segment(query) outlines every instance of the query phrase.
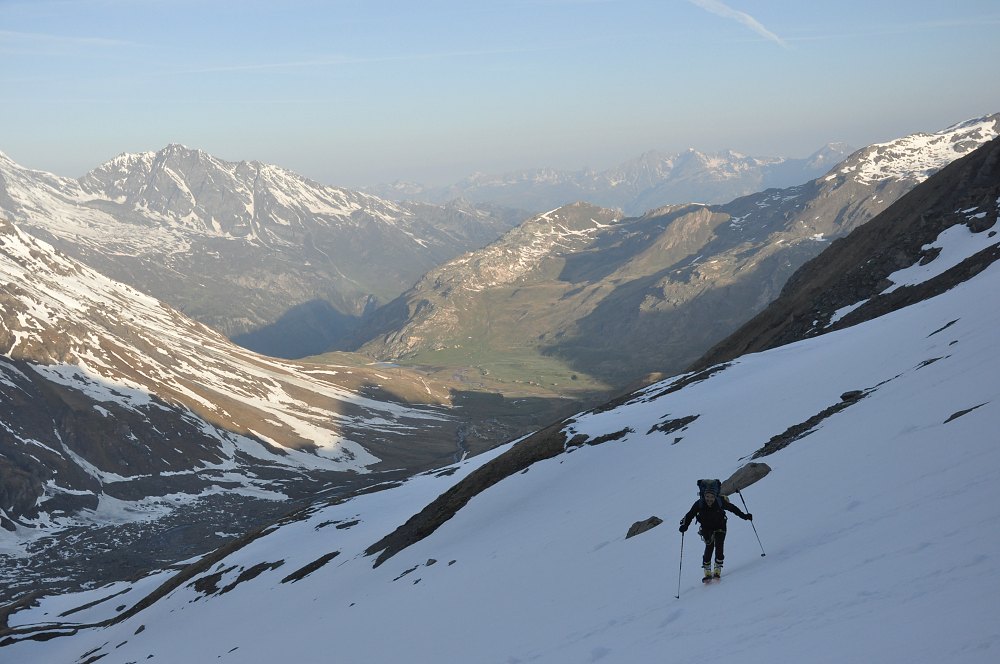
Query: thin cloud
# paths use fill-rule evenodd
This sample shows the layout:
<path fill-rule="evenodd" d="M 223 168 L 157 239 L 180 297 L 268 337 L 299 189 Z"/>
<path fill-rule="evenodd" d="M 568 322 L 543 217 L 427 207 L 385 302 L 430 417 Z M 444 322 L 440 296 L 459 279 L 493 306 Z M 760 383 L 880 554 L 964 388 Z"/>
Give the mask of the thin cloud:
<path fill-rule="evenodd" d="M 307 60 L 267 62 L 232 65 L 219 65 L 202 67 L 186 71 L 185 73 L 217 73 L 265 70 L 309 68 L 383 63 L 388 62 L 412 62 L 430 60 L 438 60 L 495 55 L 528 54 L 558 50 L 559 44 L 547 44 L 528 48 L 470 50 L 418 53 L 367 57 L 363 56 L 331 56 Z"/>
<path fill-rule="evenodd" d="M 91 51 L 95 49 L 108 49 L 137 46 L 134 42 L 112 39 L 92 37 L 74 37 L 40 33 L 35 33 L 0 30 L 0 52 L 28 54 L 67 54 Z"/>
<path fill-rule="evenodd" d="M 732 8 L 718 0 L 688 0 L 693 4 L 707 11 L 722 17 L 734 20 L 744 25 L 765 38 L 785 48 L 789 47 L 786 41 L 766 28 L 758 21 L 748 14 Z"/>

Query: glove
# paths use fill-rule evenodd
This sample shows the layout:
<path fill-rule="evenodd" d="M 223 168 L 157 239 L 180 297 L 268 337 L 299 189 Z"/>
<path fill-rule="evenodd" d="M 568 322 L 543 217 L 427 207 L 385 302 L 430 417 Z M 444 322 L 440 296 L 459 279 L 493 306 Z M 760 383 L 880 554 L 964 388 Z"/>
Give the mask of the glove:
<path fill-rule="evenodd" d="M 751 513 L 747 513 L 745 517 L 744 516 L 745 520 L 749 520 L 751 521 L 753 520 L 753 516 Z"/>
<path fill-rule="evenodd" d="M 686 532 L 688 528 L 688 524 L 683 523 L 683 521 L 682 521 L 679 527 L 679 531 L 680 533 L 684 533 Z"/>

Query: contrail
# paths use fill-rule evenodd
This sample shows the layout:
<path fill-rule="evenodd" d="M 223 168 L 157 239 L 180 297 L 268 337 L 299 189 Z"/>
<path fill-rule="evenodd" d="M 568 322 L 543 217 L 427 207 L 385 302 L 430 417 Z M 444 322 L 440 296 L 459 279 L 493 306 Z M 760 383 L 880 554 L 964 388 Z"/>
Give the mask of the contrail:
<path fill-rule="evenodd" d="M 758 21 L 746 13 L 732 8 L 718 0 L 688 0 L 693 4 L 705 10 L 720 16 L 738 21 L 755 32 L 785 48 L 788 48 L 788 44 L 777 35 L 767 29 Z"/>

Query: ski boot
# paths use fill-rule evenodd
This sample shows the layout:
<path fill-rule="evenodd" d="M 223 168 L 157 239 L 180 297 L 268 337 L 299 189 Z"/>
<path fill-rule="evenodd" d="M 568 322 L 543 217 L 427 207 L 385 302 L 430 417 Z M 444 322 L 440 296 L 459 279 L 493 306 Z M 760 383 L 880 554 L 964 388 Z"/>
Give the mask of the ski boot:
<path fill-rule="evenodd" d="M 702 579 L 703 583 L 707 583 L 713 579 L 712 570 L 709 564 L 703 564 L 703 573 L 704 575 Z"/>
<path fill-rule="evenodd" d="M 712 576 L 716 579 L 721 579 L 722 568 L 723 566 L 721 562 L 716 562 Z"/>

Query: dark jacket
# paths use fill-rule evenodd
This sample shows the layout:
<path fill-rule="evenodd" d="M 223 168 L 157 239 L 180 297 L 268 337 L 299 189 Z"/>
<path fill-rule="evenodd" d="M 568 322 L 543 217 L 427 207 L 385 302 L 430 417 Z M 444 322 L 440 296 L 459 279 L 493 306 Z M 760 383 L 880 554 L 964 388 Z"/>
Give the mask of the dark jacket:
<path fill-rule="evenodd" d="M 727 510 L 747 520 L 747 515 L 736 506 L 727 500 L 717 498 L 711 508 L 700 499 L 695 502 L 682 520 L 682 525 L 686 528 L 695 517 L 701 525 L 702 531 L 708 533 L 720 530 L 726 530 L 726 518 L 725 511 Z"/>

